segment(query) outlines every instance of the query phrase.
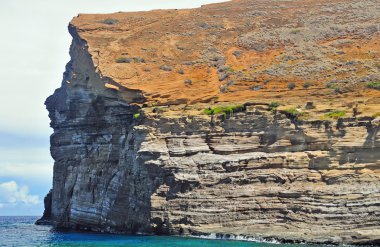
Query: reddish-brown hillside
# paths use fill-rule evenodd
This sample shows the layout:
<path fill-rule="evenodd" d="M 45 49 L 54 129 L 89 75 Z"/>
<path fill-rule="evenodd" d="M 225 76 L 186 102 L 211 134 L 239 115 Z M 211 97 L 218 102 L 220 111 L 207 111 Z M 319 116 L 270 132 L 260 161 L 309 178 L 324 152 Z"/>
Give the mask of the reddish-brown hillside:
<path fill-rule="evenodd" d="M 376 0 L 364 0 L 360 1 L 346 0 L 269 1 L 265 0 L 235 0 L 229 2 L 207 5 L 197 9 L 175 10 L 160 10 L 145 12 L 80 15 L 72 20 L 71 24 L 88 44 L 89 50 L 98 72 L 104 77 L 110 77 L 116 84 L 106 86 L 118 89 L 122 87 L 141 90 L 149 105 L 165 105 L 206 103 L 210 105 L 227 102 L 224 104 L 250 102 L 267 103 L 277 101 L 285 107 L 295 107 L 303 105 L 307 101 L 313 101 L 318 110 L 349 108 L 357 106 L 360 114 L 369 115 L 379 114 L 380 92 L 372 87 L 380 84 L 380 2 Z"/>

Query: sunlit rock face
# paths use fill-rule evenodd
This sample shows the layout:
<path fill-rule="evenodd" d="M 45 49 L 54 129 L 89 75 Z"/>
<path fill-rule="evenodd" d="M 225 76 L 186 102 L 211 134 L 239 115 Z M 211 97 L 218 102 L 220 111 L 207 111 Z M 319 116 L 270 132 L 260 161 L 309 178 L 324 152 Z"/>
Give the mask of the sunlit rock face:
<path fill-rule="evenodd" d="M 129 81 L 131 77 L 120 75 L 150 62 L 137 60 L 116 64 L 112 53 L 121 48 L 112 43 L 117 35 L 128 40 L 128 22 L 99 23 L 103 16 L 79 16 L 69 28 L 73 41 L 70 51 L 71 59 L 66 68 L 62 85 L 45 101 L 54 132 L 51 138 L 51 154 L 55 161 L 53 187 L 45 202 L 46 209 L 43 223 L 49 221 L 58 228 L 117 233 L 136 233 L 190 235 L 216 234 L 222 237 L 236 238 L 240 237 L 271 238 L 287 241 L 302 241 L 324 243 L 379 243 L 380 237 L 380 120 L 373 112 L 378 107 L 377 90 L 359 88 L 363 92 L 359 96 L 368 111 L 363 113 L 364 105 L 358 105 L 343 116 L 329 118 L 325 113 L 342 106 L 357 91 L 317 98 L 304 88 L 299 91 L 302 97 L 294 98 L 295 90 L 278 98 L 282 105 L 277 108 L 270 105 L 266 96 L 251 98 L 250 93 L 258 91 L 243 87 L 239 90 L 224 91 L 218 68 L 227 64 L 226 60 L 208 64 L 210 70 L 216 82 L 208 87 L 218 89 L 216 94 L 210 91 L 206 98 L 201 84 L 199 97 L 191 92 L 197 88 L 197 79 L 185 83 L 191 90 L 180 95 L 173 81 L 172 72 L 182 76 L 182 72 L 157 65 L 157 71 L 144 71 L 157 76 L 157 80 L 144 81 L 139 70 L 136 75 L 143 81 Z M 233 1 L 219 5 L 209 5 L 200 10 L 187 10 L 174 18 L 185 18 L 187 13 L 209 11 L 218 14 L 234 10 L 247 14 L 237 6 L 240 2 L 244 6 L 256 1 Z M 133 20 L 132 30 L 147 18 L 158 15 L 174 17 L 173 11 L 141 13 L 141 19 L 133 19 L 137 14 L 117 13 L 114 18 Z M 239 110 L 206 115 L 203 110 L 218 105 L 243 105 Z M 242 53 L 259 49 L 252 43 L 241 43 L 248 34 L 241 33 L 239 46 Z M 297 8 L 292 1 L 272 1 L 281 14 L 282 5 Z M 235 31 L 235 22 L 229 23 L 227 15 L 223 28 Z M 286 108 L 283 104 L 296 105 L 299 116 Z M 200 23 L 200 31 L 212 29 L 215 25 Z M 265 16 L 264 11 L 252 13 L 251 18 Z M 127 46 L 124 55 L 133 52 L 133 46 Z M 311 98 L 313 102 L 312 107 L 302 107 Z M 194 73 L 198 67 L 185 77 L 203 75 Z M 274 50 L 280 47 L 266 46 L 264 50 Z M 273 20 L 272 25 L 277 28 L 280 24 Z M 364 7 L 372 1 L 363 1 Z M 166 42 L 161 49 L 169 47 Z M 174 55 L 168 51 L 167 58 Z M 264 94 L 270 95 L 269 88 Z M 370 35 L 376 35 L 377 29 Z M 104 74 L 102 68 L 108 68 Z"/>

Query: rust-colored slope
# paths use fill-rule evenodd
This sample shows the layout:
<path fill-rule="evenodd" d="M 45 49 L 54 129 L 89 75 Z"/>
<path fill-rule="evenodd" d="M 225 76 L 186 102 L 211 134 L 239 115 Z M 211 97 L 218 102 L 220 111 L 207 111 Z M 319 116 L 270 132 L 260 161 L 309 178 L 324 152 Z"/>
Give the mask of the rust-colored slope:
<path fill-rule="evenodd" d="M 378 110 L 380 91 L 366 87 L 367 83 L 380 81 L 380 2 L 376 0 L 355 1 L 351 0 L 313 0 L 303 1 L 234 0 L 230 2 L 208 5 L 198 9 L 180 10 L 160 10 L 147 12 L 119 13 L 104 15 L 78 15 L 71 23 L 76 29 L 82 39 L 86 40 L 95 65 L 102 76 L 109 77 L 124 87 L 141 90 L 150 104 L 190 104 L 206 102 L 264 102 L 279 101 L 291 105 L 302 104 L 306 101 L 313 101 L 328 105 L 345 105 L 349 102 L 371 105 L 368 109 L 372 115 Z M 288 89 L 289 83 L 295 83 L 295 89 Z"/>

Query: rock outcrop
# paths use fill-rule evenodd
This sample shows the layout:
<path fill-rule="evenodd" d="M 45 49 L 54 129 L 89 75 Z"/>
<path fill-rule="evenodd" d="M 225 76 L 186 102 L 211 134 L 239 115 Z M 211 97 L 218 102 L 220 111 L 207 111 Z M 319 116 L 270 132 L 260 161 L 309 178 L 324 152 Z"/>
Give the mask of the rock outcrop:
<path fill-rule="evenodd" d="M 379 92 L 354 80 L 348 92 L 313 87 L 299 90 L 301 98 L 294 97 L 294 91 L 273 91 L 280 103 L 274 102 L 269 89 L 261 95 L 260 88 L 249 89 L 257 82 L 229 85 L 231 90 L 223 90 L 223 73 L 228 73 L 228 77 L 238 76 L 221 68 L 228 62 L 215 57 L 225 57 L 232 49 L 209 49 L 216 56 L 190 71 L 201 71 L 195 75 L 185 70 L 185 76 L 211 80 L 209 88 L 194 79 L 182 85 L 182 71 L 170 65 L 153 70 L 145 57 L 124 58 L 114 65 L 122 46 L 114 44 L 122 41 L 127 45 L 131 36 L 138 32 L 148 40 L 156 33 L 148 31 L 157 24 L 151 20 L 161 15 L 164 27 L 157 33 L 165 35 L 171 27 L 169 20 L 188 20 L 193 13 L 201 16 L 213 13 L 215 20 L 223 19 L 223 25 L 200 21 L 198 33 L 216 29 L 231 33 L 225 46 L 239 45 L 242 53 L 274 52 L 297 44 L 297 39 L 288 40 L 279 34 L 282 43 L 260 42 L 270 37 L 254 36 L 254 28 L 235 22 L 236 15 L 241 15 L 242 20 L 256 20 L 276 29 L 284 12 L 297 8 L 298 1 L 271 1 L 272 7 L 266 6 L 260 1 L 234 1 L 227 3 L 205 6 L 198 10 L 177 10 L 136 13 L 119 13 L 106 18 L 101 15 L 78 16 L 68 28 L 74 39 L 70 51 L 71 59 L 66 68 L 62 85 L 46 102 L 54 133 L 51 137 L 51 154 L 55 161 L 51 198 L 46 203 L 45 220 L 50 220 L 55 227 L 105 232 L 190 235 L 216 234 L 231 238 L 239 236 L 319 243 L 380 243 L 380 118 L 375 114 L 379 109 Z M 307 1 L 311 8 L 315 17 L 323 12 L 332 14 L 323 1 Z M 333 41 L 336 37 L 328 31 L 322 38 L 322 29 L 317 29 L 312 42 Z M 358 29 L 344 35 L 361 35 L 372 22 L 370 15 Z M 167 51 L 169 55 L 151 56 L 151 60 L 163 59 L 172 62 L 181 55 Z M 366 41 L 375 51 L 380 50 L 378 41 L 371 39 L 380 33 L 377 28 Z M 330 8 L 354 5 L 352 1 L 333 1 Z M 142 74 L 143 65 L 146 72 L 158 76 L 156 81 L 147 80 Z M 163 45 L 163 51 L 170 46 L 181 47 L 169 32 L 172 43 Z M 219 105 L 226 107 L 204 114 L 203 109 Z M 365 9 L 373 2 L 378 9 L 377 1 L 359 1 Z M 133 54 L 139 47 L 139 43 L 125 47 Z M 279 13 L 277 18 L 264 19 L 275 9 Z M 256 70 L 258 81 L 269 79 Z M 203 36 L 207 42 L 219 47 L 218 40 L 208 40 Z M 178 96 L 178 88 L 191 90 Z M 312 93 L 329 90 L 325 95 L 317 96 Z M 202 71 L 206 66 L 211 71 L 208 77 Z M 318 84 L 326 75 L 317 74 Z M 363 75 L 362 62 L 351 66 L 359 66 Z M 378 61 L 380 55 L 375 52 L 374 61 Z M 356 106 L 346 104 L 351 98 Z M 244 42 L 249 35 L 254 41 Z M 375 77 L 377 72 L 368 67 Z M 234 49 L 236 58 L 241 55 Z M 253 28 L 249 34 L 245 28 Z M 378 13 L 369 12 L 378 18 Z"/>

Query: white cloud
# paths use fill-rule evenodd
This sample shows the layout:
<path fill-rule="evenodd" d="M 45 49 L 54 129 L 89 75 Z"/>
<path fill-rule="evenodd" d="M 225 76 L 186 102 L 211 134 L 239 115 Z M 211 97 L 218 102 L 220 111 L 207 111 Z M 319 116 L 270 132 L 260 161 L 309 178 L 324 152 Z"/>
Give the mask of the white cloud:
<path fill-rule="evenodd" d="M 51 181 L 53 174 L 53 166 L 54 162 L 50 156 L 49 148 L 48 146 L 44 147 L 34 146 L 32 142 L 29 147 L 18 147 L 22 145 L 15 145 L 23 140 L 16 142 L 13 146 L 7 147 L 0 147 L 0 182 L 3 182 L 13 180 L 17 182 L 21 182 L 24 184 L 30 184 L 31 181 L 33 184 L 43 182 L 41 181 L 47 182 Z"/>
<path fill-rule="evenodd" d="M 7 178 L 12 178 L 24 179 L 30 181 L 51 181 L 53 174 L 53 165 L 50 163 L 31 164 L 25 163 L 8 163 L 2 165 L 0 161 L 0 166 L 1 172 L 0 177 Z"/>
<path fill-rule="evenodd" d="M 39 197 L 35 195 L 31 195 L 30 196 L 28 187 L 24 185 L 20 186 L 14 181 L 10 181 L 8 182 L 0 183 L 0 200 L 1 204 L 0 205 L 3 206 L 6 204 L 20 204 L 18 203 L 26 204 L 30 204 L 34 205 L 39 203 Z"/>

